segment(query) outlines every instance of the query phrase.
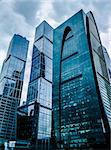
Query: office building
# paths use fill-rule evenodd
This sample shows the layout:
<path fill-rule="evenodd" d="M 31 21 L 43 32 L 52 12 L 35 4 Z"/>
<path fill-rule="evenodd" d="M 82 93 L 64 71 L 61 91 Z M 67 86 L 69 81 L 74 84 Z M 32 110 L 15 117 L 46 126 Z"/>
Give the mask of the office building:
<path fill-rule="evenodd" d="M 92 11 L 86 14 L 81 10 L 74 15 L 54 30 L 54 34 L 53 43 L 54 45 L 53 54 L 53 107 L 54 127 L 54 131 L 57 142 L 58 149 L 89 149 L 90 147 L 94 149 L 96 148 L 101 149 L 107 149 L 109 145 L 109 135 L 111 124 L 111 104 L 110 106 L 111 98 L 111 88 L 105 60 L 103 52 L 103 47 L 100 38 L 96 23 Z"/>
<path fill-rule="evenodd" d="M 17 112 L 17 106 L 18 106 L 20 102 L 23 84 L 24 74 L 26 61 L 28 48 L 29 41 L 25 38 L 19 35 L 17 35 L 15 34 L 12 39 L 9 47 L 6 59 L 4 60 L 1 72 L 0 81 L 0 143 L 3 143 L 9 140 L 15 140 L 16 138 Z"/>
<path fill-rule="evenodd" d="M 53 28 L 45 21 L 44 21 L 36 28 L 35 37 L 33 47 L 32 62 L 30 78 L 28 89 L 27 99 L 26 103 L 28 110 L 28 116 L 35 116 L 36 113 L 35 121 L 36 119 L 35 124 L 36 124 L 33 128 L 34 131 L 33 138 L 35 134 L 35 142 L 37 147 L 37 141 L 40 140 L 46 140 L 50 138 L 51 136 L 51 126 L 52 106 L 52 58 L 53 34 Z M 37 110 L 34 109 L 35 105 L 37 105 Z"/>

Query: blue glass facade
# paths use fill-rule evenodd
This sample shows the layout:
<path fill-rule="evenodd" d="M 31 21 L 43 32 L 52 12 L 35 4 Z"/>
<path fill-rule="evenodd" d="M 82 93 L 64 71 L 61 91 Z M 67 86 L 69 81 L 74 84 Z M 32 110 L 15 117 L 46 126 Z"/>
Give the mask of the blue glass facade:
<path fill-rule="evenodd" d="M 90 42 L 91 54 L 93 58 L 92 62 L 94 66 L 95 66 L 94 71 L 96 75 L 97 80 L 96 81 L 99 88 L 98 92 L 100 99 L 101 99 L 100 104 L 103 105 L 104 109 L 100 106 L 102 110 L 102 119 L 104 131 L 105 133 L 108 132 L 107 129 L 107 120 L 108 118 L 108 123 L 111 129 L 111 91 L 110 78 L 110 74 L 109 76 L 110 71 L 108 69 L 108 62 L 107 64 L 106 59 L 104 53 L 104 48 L 101 43 L 101 42 L 97 28 L 94 18 L 91 12 L 90 12 L 87 14 L 89 19 L 87 22 L 88 22 L 89 36 Z M 109 61 L 109 67 L 110 65 L 110 59 Z"/>
<path fill-rule="evenodd" d="M 36 28 L 34 44 L 33 45 L 32 64 L 31 69 L 30 80 L 28 90 L 27 99 L 28 111 L 28 115 L 34 115 L 34 108 L 35 100 L 39 105 L 38 116 L 39 116 L 37 121 L 38 123 L 36 131 L 37 139 L 46 139 L 50 138 L 51 134 L 51 125 L 52 107 L 52 45 L 53 47 L 52 43 L 53 39 L 52 40 L 53 32 L 53 28 L 45 21 L 44 21 Z"/>
<path fill-rule="evenodd" d="M 97 67 L 99 59 L 95 57 L 93 53 L 94 51 L 94 43 L 96 47 L 97 43 L 90 38 L 90 34 L 97 36 L 101 46 L 101 43 L 96 25 L 92 13 L 86 14 L 82 10 L 70 18 L 54 30 L 54 35 L 53 66 L 53 106 L 54 130 L 59 149 L 72 149 L 76 148 L 76 149 L 96 146 L 101 144 L 105 145 L 107 143 L 106 139 L 106 135 L 108 135 L 109 130 L 108 113 L 110 113 L 109 108 L 109 101 L 111 94 L 105 91 L 110 91 L 111 88 L 103 90 L 102 92 L 103 84 L 100 85 L 99 77 L 97 74 L 98 72 Z M 103 101 L 107 101 L 108 109 L 106 113 Z M 110 96 L 103 100 L 103 94 Z M 104 70 L 105 74 L 108 71 Z M 98 67 L 101 69 L 102 66 Z M 101 53 L 99 49 L 97 50 Z"/>
<path fill-rule="evenodd" d="M 22 91 L 24 75 L 26 61 L 27 55 L 29 41 L 19 35 L 14 35 L 10 43 L 10 45 L 8 51 L 7 57 L 4 61 L 3 66 L 1 71 L 0 82 L 0 141 L 9 140 L 15 140 L 16 138 L 16 130 L 17 112 L 17 106 L 19 105 Z"/>

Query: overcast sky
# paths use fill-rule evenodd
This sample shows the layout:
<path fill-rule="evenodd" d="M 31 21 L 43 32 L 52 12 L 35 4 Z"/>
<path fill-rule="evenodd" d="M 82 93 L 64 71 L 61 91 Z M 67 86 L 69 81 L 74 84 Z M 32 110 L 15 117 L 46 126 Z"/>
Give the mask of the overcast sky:
<path fill-rule="evenodd" d="M 28 57 L 26 70 L 25 74 L 25 78 L 24 89 L 22 95 L 22 99 L 26 100 L 27 83 L 28 83 L 30 68 L 32 45 L 34 38 L 35 27 L 40 24 L 43 20 L 45 20 L 54 28 L 55 28 L 71 16 L 81 9 L 83 9 L 86 13 L 91 10 L 93 13 L 97 23 L 101 38 L 103 44 L 107 49 L 111 57 L 111 0 L 0 0 L 0 69 L 1 71 L 2 64 L 4 59 L 5 59 L 9 44 L 10 41 L 12 37 L 15 33 L 27 37 L 27 38 L 30 42 Z"/>

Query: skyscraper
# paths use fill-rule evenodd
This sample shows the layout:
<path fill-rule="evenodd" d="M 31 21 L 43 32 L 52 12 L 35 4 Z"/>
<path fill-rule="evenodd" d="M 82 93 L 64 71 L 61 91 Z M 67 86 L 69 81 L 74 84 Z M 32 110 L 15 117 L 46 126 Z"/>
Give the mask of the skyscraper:
<path fill-rule="evenodd" d="M 0 143 L 4 143 L 4 141 L 11 140 L 15 140 L 16 138 L 16 130 L 17 112 L 17 106 L 19 105 L 22 91 L 24 75 L 26 61 L 28 48 L 29 41 L 25 38 L 19 35 L 17 35 L 15 34 L 12 39 L 10 43 L 6 59 L 4 60 L 1 72 L 0 81 Z"/>
<path fill-rule="evenodd" d="M 45 21 L 44 21 L 36 28 L 35 37 L 35 38 L 33 46 L 32 63 L 31 70 L 30 80 L 28 88 L 27 101 L 28 112 L 28 116 L 33 116 L 35 113 L 34 106 L 36 101 L 37 107 L 36 113 L 38 114 L 34 129 L 34 133 L 37 137 L 34 138 L 39 139 L 46 139 L 50 138 L 51 134 L 51 124 L 52 104 L 52 54 L 53 38 L 52 40 L 53 34 L 53 28 Z"/>
<path fill-rule="evenodd" d="M 109 133 L 111 125 L 111 107 L 110 103 L 111 99 L 111 88 L 109 82 L 109 78 L 107 73 L 106 64 L 103 53 L 103 50 L 99 34 L 95 20 L 92 11 L 86 14 L 81 10 L 54 30 L 54 37 L 53 42 L 54 46 L 53 53 L 53 104 L 54 130 L 59 149 L 70 149 L 89 148 L 89 147 L 102 149 L 107 147 L 109 143 Z"/>

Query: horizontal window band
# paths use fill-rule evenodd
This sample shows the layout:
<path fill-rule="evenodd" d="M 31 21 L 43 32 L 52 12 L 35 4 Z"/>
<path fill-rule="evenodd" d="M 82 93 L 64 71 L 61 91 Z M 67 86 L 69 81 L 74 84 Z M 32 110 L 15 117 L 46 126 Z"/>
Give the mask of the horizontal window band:
<path fill-rule="evenodd" d="M 68 79 L 60 83 L 62 84 L 66 83 L 72 80 L 74 80 L 78 78 L 81 78 L 82 76 L 82 74 L 80 74 L 76 76 Z"/>
<path fill-rule="evenodd" d="M 78 51 L 74 53 L 67 57 L 62 59 L 61 61 L 63 61 L 79 53 L 78 52 Z"/>
<path fill-rule="evenodd" d="M 32 63 L 35 59 L 39 60 L 37 58 L 42 58 L 40 57 L 44 55 L 44 56 L 47 60 L 47 56 L 51 61 L 53 59 L 51 58 L 47 55 L 46 56 L 45 52 L 38 51 L 40 52 L 38 55 L 34 56 L 32 56 Z M 42 59 L 40 59 L 40 60 L 41 60 Z"/>
<path fill-rule="evenodd" d="M 39 38 L 34 41 L 34 43 L 38 41 L 44 37 L 50 42 L 53 44 L 53 43 L 48 37 L 47 39 L 47 35 L 46 37 L 43 33 L 43 35 L 39 37 Z"/>
<path fill-rule="evenodd" d="M 52 84 L 52 81 L 49 80 L 44 77 L 41 76 L 43 75 L 39 75 L 39 76 L 32 80 L 31 79 L 29 83 L 31 86 L 31 83 L 37 80 L 38 82 L 38 79 L 42 78 L 43 79 L 44 79 L 50 83 Z"/>

